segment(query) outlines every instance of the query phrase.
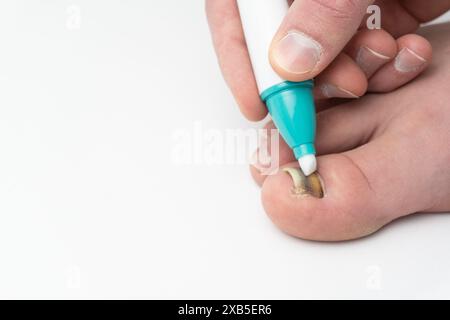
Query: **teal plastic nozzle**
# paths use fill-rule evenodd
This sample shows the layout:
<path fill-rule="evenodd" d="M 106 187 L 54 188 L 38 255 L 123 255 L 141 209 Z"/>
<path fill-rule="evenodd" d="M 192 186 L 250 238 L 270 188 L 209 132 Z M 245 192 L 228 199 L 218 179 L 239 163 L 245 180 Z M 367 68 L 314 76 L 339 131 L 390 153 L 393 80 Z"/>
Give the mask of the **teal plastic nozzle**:
<path fill-rule="evenodd" d="M 266 103 L 274 123 L 283 138 L 293 151 L 297 160 L 306 155 L 316 155 L 315 145 L 314 147 L 316 130 L 316 116 L 313 93 L 313 80 L 302 82 L 284 82 L 274 86 L 264 91 L 261 95 L 262 100 Z"/>

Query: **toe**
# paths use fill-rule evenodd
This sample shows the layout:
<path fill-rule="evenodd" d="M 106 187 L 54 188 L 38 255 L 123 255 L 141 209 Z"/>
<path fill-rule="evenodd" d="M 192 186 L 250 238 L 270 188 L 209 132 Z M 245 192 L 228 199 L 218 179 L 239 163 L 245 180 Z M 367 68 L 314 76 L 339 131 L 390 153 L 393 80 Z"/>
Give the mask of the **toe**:
<path fill-rule="evenodd" d="M 283 231 L 293 236 L 309 240 L 326 241 L 339 241 L 352 239 L 365 236 L 377 230 L 387 222 L 382 214 L 376 211 L 373 201 L 373 192 L 367 179 L 359 168 L 347 157 L 343 155 L 332 155 L 319 158 L 319 165 L 320 177 L 323 188 L 323 198 L 318 197 L 311 192 L 306 191 L 305 185 L 295 185 L 291 175 L 282 170 L 276 175 L 268 177 L 264 183 L 262 191 L 262 197 L 264 208 L 274 223 Z M 291 163 L 286 167 L 296 167 L 296 163 Z"/>

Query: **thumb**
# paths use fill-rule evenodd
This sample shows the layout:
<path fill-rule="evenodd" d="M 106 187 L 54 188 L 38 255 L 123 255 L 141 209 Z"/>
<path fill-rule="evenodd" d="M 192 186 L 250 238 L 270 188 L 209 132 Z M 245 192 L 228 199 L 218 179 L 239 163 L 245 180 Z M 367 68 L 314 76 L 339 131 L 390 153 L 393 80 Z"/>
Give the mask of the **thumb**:
<path fill-rule="evenodd" d="M 270 51 L 270 60 L 273 67 L 280 76 L 291 81 L 303 81 L 313 78 L 327 67 L 343 49 L 358 29 L 366 13 L 368 6 L 375 0 L 295 0 L 291 6 L 289 11 L 273 40 Z"/>

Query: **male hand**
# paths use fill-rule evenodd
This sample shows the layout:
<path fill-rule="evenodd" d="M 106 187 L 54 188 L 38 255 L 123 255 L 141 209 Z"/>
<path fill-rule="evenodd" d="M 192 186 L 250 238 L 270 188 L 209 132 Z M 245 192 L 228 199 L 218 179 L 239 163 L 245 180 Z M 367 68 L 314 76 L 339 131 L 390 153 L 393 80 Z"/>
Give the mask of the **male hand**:
<path fill-rule="evenodd" d="M 295 0 L 275 36 L 268 54 L 272 65 L 276 72 L 286 80 L 299 81 L 316 78 L 315 94 L 317 99 L 338 98 L 359 98 L 367 92 L 389 92 L 412 80 L 425 70 L 431 60 L 432 48 L 428 41 L 419 35 L 412 34 L 421 24 L 432 20 L 450 9 L 450 0 Z M 237 6 L 236 0 L 206 0 L 206 9 L 215 48 L 224 77 L 243 113 L 250 120 L 262 120 L 267 112 L 265 107 L 259 96 L 247 49 Z M 367 7 L 373 3 L 381 8 L 381 30 L 366 29 Z"/>

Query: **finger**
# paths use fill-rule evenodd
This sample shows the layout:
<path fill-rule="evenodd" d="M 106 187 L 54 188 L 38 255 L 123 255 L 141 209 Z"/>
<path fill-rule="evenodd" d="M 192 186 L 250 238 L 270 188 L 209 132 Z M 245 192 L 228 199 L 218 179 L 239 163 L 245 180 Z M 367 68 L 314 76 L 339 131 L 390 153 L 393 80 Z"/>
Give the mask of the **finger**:
<path fill-rule="evenodd" d="M 337 153 L 350 150 L 367 142 L 372 138 L 377 136 L 376 132 L 379 125 L 383 120 L 382 114 L 377 106 L 369 104 L 367 97 L 364 101 L 360 100 L 345 104 L 340 105 L 317 114 L 317 128 L 316 147 L 318 155 Z M 273 148 L 271 144 L 265 142 L 259 146 L 258 151 L 262 155 L 259 160 L 256 152 L 251 167 L 251 172 L 256 182 L 261 186 L 268 175 L 272 174 L 277 170 L 266 170 L 269 168 L 277 168 L 295 160 L 292 151 L 279 135 L 278 131 L 267 130 L 268 142 L 273 140 L 271 135 L 276 135 L 280 142 L 278 148 Z M 273 123 L 269 122 L 265 128 L 272 129 L 276 128 Z"/>
<path fill-rule="evenodd" d="M 432 48 L 430 43 L 424 38 L 418 35 L 411 34 L 402 37 L 397 40 L 399 50 L 395 59 L 380 69 L 369 81 L 369 91 L 374 92 L 388 92 L 396 89 L 409 82 L 415 78 L 425 70 L 431 61 L 432 57 Z"/>
<path fill-rule="evenodd" d="M 399 1 L 385 0 L 377 0 L 375 3 L 380 9 L 381 27 L 389 33 L 395 38 L 397 38 L 408 33 L 411 33 L 418 29 L 420 25 L 419 21 L 404 8 Z M 363 21 L 363 27 L 365 27 L 364 25 L 367 20 L 365 18 Z"/>
<path fill-rule="evenodd" d="M 316 79 L 315 95 L 317 99 L 331 98 L 335 97 L 340 98 L 357 98 L 365 94 L 367 87 L 367 79 L 371 77 L 377 70 L 394 58 L 397 52 L 397 41 L 384 30 L 360 30 L 350 42 L 347 46 L 345 50 L 350 56 L 342 53 L 332 62 L 330 66 L 321 73 Z"/>
<path fill-rule="evenodd" d="M 399 143 L 397 138 L 383 136 L 356 149 L 340 154 L 322 156 L 318 158 L 320 179 L 316 176 L 305 178 L 297 168 L 298 164 L 294 162 L 287 165 L 287 172 L 281 171 L 265 180 L 262 189 L 262 198 L 264 207 L 269 216 L 280 229 L 293 236 L 311 240 L 328 241 L 339 241 L 353 239 L 369 235 L 393 220 L 402 216 L 423 210 L 420 184 L 414 183 L 416 178 L 410 174 L 419 160 L 410 165 L 409 153 L 398 153 Z"/>
<path fill-rule="evenodd" d="M 450 9 L 450 0 L 429 0 L 425 1 L 421 0 L 400 0 L 401 5 L 413 16 L 420 22 L 423 23 L 428 22 L 438 17 Z"/>
<path fill-rule="evenodd" d="M 354 99 L 364 95 L 367 89 L 368 82 L 366 76 L 358 65 L 346 53 L 342 53 L 330 64 L 331 65 L 317 77 L 315 83 L 315 97 L 318 99 L 341 98 Z"/>
<path fill-rule="evenodd" d="M 356 32 L 366 12 L 367 6 L 374 0 L 362 0 L 358 1 L 346 0 L 329 2 L 321 0 L 296 0 L 292 5 L 285 19 L 273 40 L 270 51 L 270 60 L 274 68 L 283 78 L 293 81 L 301 81 L 313 78 L 327 67 L 337 56 Z"/>
<path fill-rule="evenodd" d="M 300 171 L 295 171 L 298 165 L 294 162 L 285 166 L 289 171 L 280 170 L 276 175 L 270 176 L 266 179 L 262 187 L 262 200 L 265 211 L 274 223 L 284 232 L 290 235 L 304 239 L 320 241 L 335 241 L 348 240 L 367 235 L 379 229 L 384 222 L 380 216 L 373 199 L 374 194 L 366 177 L 356 163 L 349 157 L 340 154 L 317 157 L 320 172 L 319 185 L 313 185 L 311 180 L 303 178 Z M 324 197 L 320 198 L 320 190 L 322 191 Z"/>
<path fill-rule="evenodd" d="M 257 121 L 263 119 L 267 113 L 265 106 L 260 98 L 247 49 L 237 5 L 235 0 L 224 0 L 220 1 L 212 0 L 206 0 L 206 11 L 214 45 L 219 62 L 224 78 L 228 85 L 243 114 L 250 120 Z"/>
<path fill-rule="evenodd" d="M 384 0 L 378 0 L 374 3 L 380 7 L 382 27 L 396 38 L 415 31 L 419 28 L 421 23 L 428 22 L 436 18 L 450 9 L 450 0 L 429 0 L 425 1 L 421 0 L 402 0 L 398 1 Z M 365 23 L 363 19 L 363 27 Z"/>
<path fill-rule="evenodd" d="M 260 134 L 259 141 L 259 145 L 257 149 L 253 154 L 250 161 L 250 172 L 256 183 L 261 186 L 267 176 L 277 170 L 278 170 L 279 166 L 290 162 L 294 160 L 293 152 L 281 137 L 273 122 L 269 121 L 263 128 L 264 134 Z M 277 145 L 275 147 L 272 142 L 273 140 Z"/>
<path fill-rule="evenodd" d="M 359 31 L 347 46 L 345 50 L 347 54 L 354 59 L 368 79 L 379 69 L 394 58 L 397 53 L 397 42 L 389 33 L 381 29 L 370 30 L 364 29 Z"/>

